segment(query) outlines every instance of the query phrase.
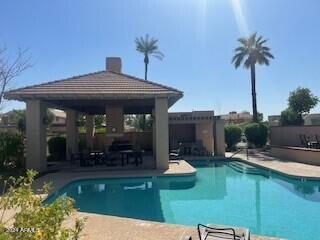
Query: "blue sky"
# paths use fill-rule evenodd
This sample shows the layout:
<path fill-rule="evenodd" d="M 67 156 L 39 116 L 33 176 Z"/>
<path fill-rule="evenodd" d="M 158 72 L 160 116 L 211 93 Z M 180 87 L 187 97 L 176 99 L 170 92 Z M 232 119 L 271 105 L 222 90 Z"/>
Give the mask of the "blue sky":
<path fill-rule="evenodd" d="M 250 72 L 241 68 L 236 71 L 230 62 L 239 37 L 256 31 L 267 38 L 275 58 L 269 67 L 257 66 L 257 90 L 258 110 L 266 115 L 279 114 L 286 106 L 289 92 L 300 86 L 309 87 L 315 95 L 320 96 L 320 1 L 316 0 L 301 1 L 295 0 L 110 0 L 57 0 L 53 1 L 35 0 L 22 1 L 14 0 L 1 0 L 0 43 L 6 45 L 12 56 L 17 46 L 28 48 L 34 66 L 17 78 L 11 88 L 34 84 L 104 69 L 106 56 L 119 56 L 123 59 L 123 72 L 143 78 L 144 69 L 142 56 L 135 51 L 134 38 L 148 33 L 159 39 L 160 50 L 165 54 L 164 60 L 151 59 L 149 75 L 150 80 L 169 85 L 184 91 L 185 96 L 169 110 L 174 111 L 185 111 L 214 109 L 217 115 L 233 111 L 251 110 Z M 5 110 L 25 107 L 21 102 L 6 102 Z M 320 105 L 312 111 L 320 113 Z"/>

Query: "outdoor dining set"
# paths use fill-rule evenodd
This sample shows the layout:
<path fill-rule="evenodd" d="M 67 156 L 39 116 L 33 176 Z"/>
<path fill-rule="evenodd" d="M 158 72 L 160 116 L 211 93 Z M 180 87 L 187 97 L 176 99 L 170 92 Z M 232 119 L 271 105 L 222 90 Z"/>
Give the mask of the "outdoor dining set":
<path fill-rule="evenodd" d="M 72 153 L 70 149 L 68 151 L 71 157 L 71 164 L 78 162 L 80 162 L 80 167 L 86 167 L 100 165 L 111 166 L 109 167 L 121 165 L 123 167 L 130 164 L 134 164 L 137 166 L 142 165 L 143 161 L 143 155 L 144 151 L 138 146 L 132 144 L 128 141 L 114 141 L 111 146 L 107 147 L 103 150 L 96 150 L 84 149 L 81 151 L 76 153 Z"/>

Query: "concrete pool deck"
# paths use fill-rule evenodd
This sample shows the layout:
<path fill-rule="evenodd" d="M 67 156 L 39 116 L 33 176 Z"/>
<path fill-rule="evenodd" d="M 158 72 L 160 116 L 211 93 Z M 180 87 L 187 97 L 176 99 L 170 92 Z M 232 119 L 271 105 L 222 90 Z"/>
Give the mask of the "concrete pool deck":
<path fill-rule="evenodd" d="M 100 240 L 113 240 L 115 239 L 130 240 L 187 240 L 190 235 L 193 240 L 199 240 L 197 233 L 196 227 L 191 227 L 174 224 L 170 224 L 148 221 L 140 220 L 118 217 L 101 215 L 97 214 L 82 213 L 78 212 L 76 216 L 82 217 L 86 217 L 87 219 L 84 229 L 82 233 L 81 239 Z M 250 240 L 279 240 L 279 238 L 252 235 Z"/>
<path fill-rule="evenodd" d="M 98 169 L 96 168 L 84 168 L 80 170 L 78 169 L 62 171 L 51 173 L 46 174 L 36 179 L 34 185 L 34 189 L 38 189 L 45 183 L 52 183 L 52 189 L 48 192 L 50 194 L 56 191 L 65 185 L 73 181 L 82 179 L 105 178 L 116 178 L 139 177 L 166 176 L 191 176 L 196 174 L 196 169 L 189 164 L 183 160 L 177 161 L 170 161 L 169 165 L 169 169 L 165 170 L 147 169 L 141 169 L 119 170 L 108 170 L 105 168 Z"/>
<path fill-rule="evenodd" d="M 243 153 L 236 154 L 233 159 L 237 160 L 238 159 L 242 161 L 268 169 L 269 169 L 282 174 L 293 177 L 306 178 L 311 179 L 320 180 L 320 166 L 315 165 L 311 165 L 297 162 L 286 160 L 271 156 L 268 152 L 260 152 L 250 153 L 247 158 L 247 154 Z M 225 154 L 228 159 L 233 153 L 229 152 Z"/>

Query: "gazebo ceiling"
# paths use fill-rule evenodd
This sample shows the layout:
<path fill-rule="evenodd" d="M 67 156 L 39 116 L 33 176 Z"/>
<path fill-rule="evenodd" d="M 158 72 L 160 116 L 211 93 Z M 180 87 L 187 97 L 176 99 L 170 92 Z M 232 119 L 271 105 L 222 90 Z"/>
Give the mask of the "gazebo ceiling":
<path fill-rule="evenodd" d="M 49 106 L 49 107 L 58 108 L 64 110 L 69 109 L 73 109 L 83 113 L 98 115 L 101 114 L 105 114 L 106 108 L 119 106 L 123 107 L 124 114 L 148 114 L 152 113 L 152 109 L 154 108 L 154 99 L 139 99 L 123 100 L 119 99 L 119 100 L 65 100 L 46 100 Z"/>
<path fill-rule="evenodd" d="M 104 112 L 107 105 L 121 105 L 127 113 L 135 113 L 138 111 L 143 111 L 140 113 L 150 113 L 153 106 L 155 97 L 164 97 L 168 98 L 169 107 L 183 96 L 183 92 L 173 88 L 149 81 L 146 81 L 135 77 L 120 73 L 109 71 L 101 71 L 93 73 L 87 74 L 41 84 L 13 90 L 5 93 L 5 98 L 11 100 L 16 100 L 25 101 L 35 99 L 43 100 L 54 105 L 59 108 L 72 108 L 84 112 L 97 114 Z"/>

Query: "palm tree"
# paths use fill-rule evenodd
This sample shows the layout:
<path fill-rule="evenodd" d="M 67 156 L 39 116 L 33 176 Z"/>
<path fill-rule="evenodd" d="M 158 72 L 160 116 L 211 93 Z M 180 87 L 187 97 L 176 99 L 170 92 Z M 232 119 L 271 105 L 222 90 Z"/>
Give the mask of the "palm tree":
<path fill-rule="evenodd" d="M 269 65 L 269 60 L 275 58 L 270 52 L 270 48 L 264 45 L 268 40 L 263 38 L 262 36 L 257 37 L 257 32 L 246 38 L 241 38 L 237 40 L 242 44 L 235 49 L 235 54 L 232 59 L 232 62 L 237 69 L 242 63 L 244 67 L 251 70 L 251 79 L 252 97 L 253 119 L 254 122 L 258 122 L 258 118 L 256 98 L 256 76 L 255 67 L 256 63 L 263 65 Z"/>
<path fill-rule="evenodd" d="M 136 46 L 136 50 L 144 55 L 145 73 L 145 80 L 147 80 L 148 68 L 149 60 L 149 56 L 151 56 L 155 57 L 160 60 L 162 60 L 164 56 L 158 49 L 157 43 L 158 41 L 158 39 L 153 38 L 149 38 L 149 36 L 147 33 L 146 35 L 143 39 L 143 37 L 136 38 L 135 40 Z"/>

